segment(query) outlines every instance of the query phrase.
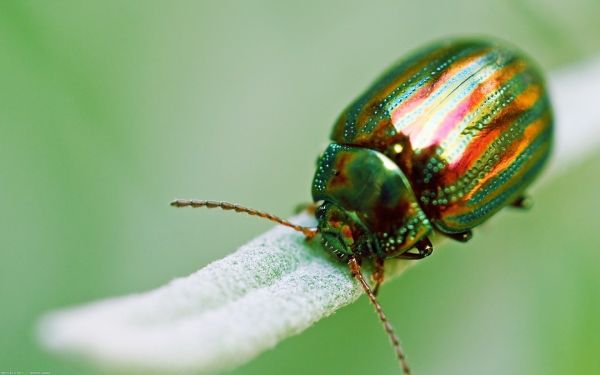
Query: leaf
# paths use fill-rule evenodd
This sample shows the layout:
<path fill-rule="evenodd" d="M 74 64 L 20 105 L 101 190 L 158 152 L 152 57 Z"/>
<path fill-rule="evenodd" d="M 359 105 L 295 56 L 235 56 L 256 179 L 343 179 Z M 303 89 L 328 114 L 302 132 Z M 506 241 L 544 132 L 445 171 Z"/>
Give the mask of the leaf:
<path fill-rule="evenodd" d="M 210 264 L 201 270 L 187 277 L 174 280 L 161 288 L 146 293 L 108 300 L 66 311 L 50 314 L 43 319 L 40 334 L 45 345 L 56 350 L 71 352 L 124 367 L 133 367 L 158 371 L 220 370 L 244 363 L 288 336 L 301 332 L 315 322 L 357 299 L 362 292 L 351 276 L 346 265 L 341 264 L 321 250 L 315 240 L 309 244 L 302 235 L 284 227 L 276 227 L 242 247 L 230 256 Z M 314 225 L 314 219 L 305 214 L 293 219 L 304 225 Z M 399 260 L 390 273 L 398 274 L 411 263 Z"/>

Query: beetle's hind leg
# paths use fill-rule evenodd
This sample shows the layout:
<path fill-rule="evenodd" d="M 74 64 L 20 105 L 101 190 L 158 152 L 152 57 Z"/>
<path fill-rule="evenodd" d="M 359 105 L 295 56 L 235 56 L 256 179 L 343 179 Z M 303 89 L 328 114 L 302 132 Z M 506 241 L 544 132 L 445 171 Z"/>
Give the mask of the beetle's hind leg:
<path fill-rule="evenodd" d="M 533 202 L 532 198 L 528 195 L 526 194 L 522 194 L 524 195 L 519 196 L 516 200 L 511 203 L 511 206 L 516 208 L 523 209 L 529 209 L 533 206 Z"/>
<path fill-rule="evenodd" d="M 470 229 L 468 230 L 463 232 L 455 233 L 444 233 L 446 236 L 460 242 L 466 242 L 470 240 L 472 238 L 473 234 L 471 230 Z"/>

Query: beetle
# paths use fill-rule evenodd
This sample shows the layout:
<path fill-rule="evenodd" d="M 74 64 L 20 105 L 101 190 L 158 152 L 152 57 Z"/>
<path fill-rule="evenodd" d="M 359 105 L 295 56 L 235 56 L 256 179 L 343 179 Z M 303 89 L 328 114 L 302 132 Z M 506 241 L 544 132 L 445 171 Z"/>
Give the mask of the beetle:
<path fill-rule="evenodd" d="M 524 192 L 539 173 L 550 155 L 553 133 L 553 114 L 542 74 L 531 60 L 515 48 L 496 41 L 481 39 L 451 39 L 432 44 L 403 58 L 382 75 L 341 113 L 333 128 L 330 143 L 318 160 L 312 188 L 317 228 L 302 227 L 270 214 L 226 202 L 178 200 L 171 203 L 177 207 L 216 207 L 255 215 L 278 222 L 301 232 L 309 239 L 319 234 L 324 249 L 346 263 L 375 307 L 394 346 L 404 372 L 411 373 L 400 345 L 375 296 L 383 278 L 383 262 L 391 258 L 422 259 L 434 251 L 429 237 L 435 232 L 459 241 L 468 241 L 472 236 L 472 230 L 506 206 L 527 207 L 530 201 Z M 364 259 L 374 264 L 373 289 L 361 274 L 361 263 Z"/>

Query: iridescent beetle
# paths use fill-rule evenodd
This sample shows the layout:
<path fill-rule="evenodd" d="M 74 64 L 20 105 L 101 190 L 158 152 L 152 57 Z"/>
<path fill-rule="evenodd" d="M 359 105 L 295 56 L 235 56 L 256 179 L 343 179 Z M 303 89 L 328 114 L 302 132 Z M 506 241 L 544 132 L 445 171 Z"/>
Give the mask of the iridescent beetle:
<path fill-rule="evenodd" d="M 458 39 L 434 44 L 415 53 L 395 64 L 341 114 L 333 129 L 330 144 L 319 159 L 311 193 L 316 204 L 317 228 L 302 227 L 266 213 L 223 202 L 180 200 L 172 202 L 172 206 L 217 207 L 257 215 L 291 227 L 311 238 L 318 234 L 325 249 L 347 263 L 374 305 L 391 339 L 405 374 L 410 372 L 400 346 L 375 297 L 383 278 L 383 262 L 390 258 L 419 259 L 430 255 L 433 249 L 429 237 L 435 231 L 459 241 L 470 240 L 474 228 L 508 205 L 523 207 L 529 203 L 524 194 L 548 158 L 552 142 L 553 116 L 543 78 L 533 63 L 525 56 L 511 47 L 487 40 L 462 40 Z M 373 275 L 375 286 L 372 290 L 361 274 L 360 265 L 363 260 L 372 261 L 375 268 Z"/>

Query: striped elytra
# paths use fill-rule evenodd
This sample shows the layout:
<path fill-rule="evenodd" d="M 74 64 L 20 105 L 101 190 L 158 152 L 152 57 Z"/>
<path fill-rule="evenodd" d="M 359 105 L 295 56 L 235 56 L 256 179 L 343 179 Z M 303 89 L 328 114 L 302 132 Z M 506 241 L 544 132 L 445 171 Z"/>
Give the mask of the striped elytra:
<path fill-rule="evenodd" d="M 543 79 L 536 66 L 518 50 L 495 42 L 478 40 L 453 40 L 432 45 L 413 54 L 394 65 L 342 112 L 333 129 L 331 138 L 335 144 L 376 151 L 392 161 L 410 184 L 416 203 L 408 197 L 402 206 L 416 204 L 428 219 L 419 223 L 421 230 L 412 238 L 396 233 L 409 220 L 402 212 L 395 211 L 396 217 L 380 210 L 382 202 L 375 203 L 362 212 L 353 209 L 358 205 L 347 198 L 341 203 L 339 193 L 328 191 L 340 189 L 327 180 L 327 168 L 319 166 L 313 187 L 313 197 L 334 203 L 344 209 L 352 211 L 363 221 L 376 222 L 385 221 L 386 237 L 395 237 L 394 246 L 388 246 L 378 254 L 385 257 L 399 255 L 407 251 L 427 233 L 434 229 L 447 234 L 464 233 L 482 223 L 502 208 L 518 200 L 536 176 L 547 159 L 551 148 L 553 120 L 551 108 Z M 355 186 L 371 185 L 371 177 L 363 176 L 362 180 L 347 180 Z M 347 171 L 339 162 L 334 173 L 345 175 Z M 377 192 L 379 199 L 385 201 L 387 196 Z"/>

